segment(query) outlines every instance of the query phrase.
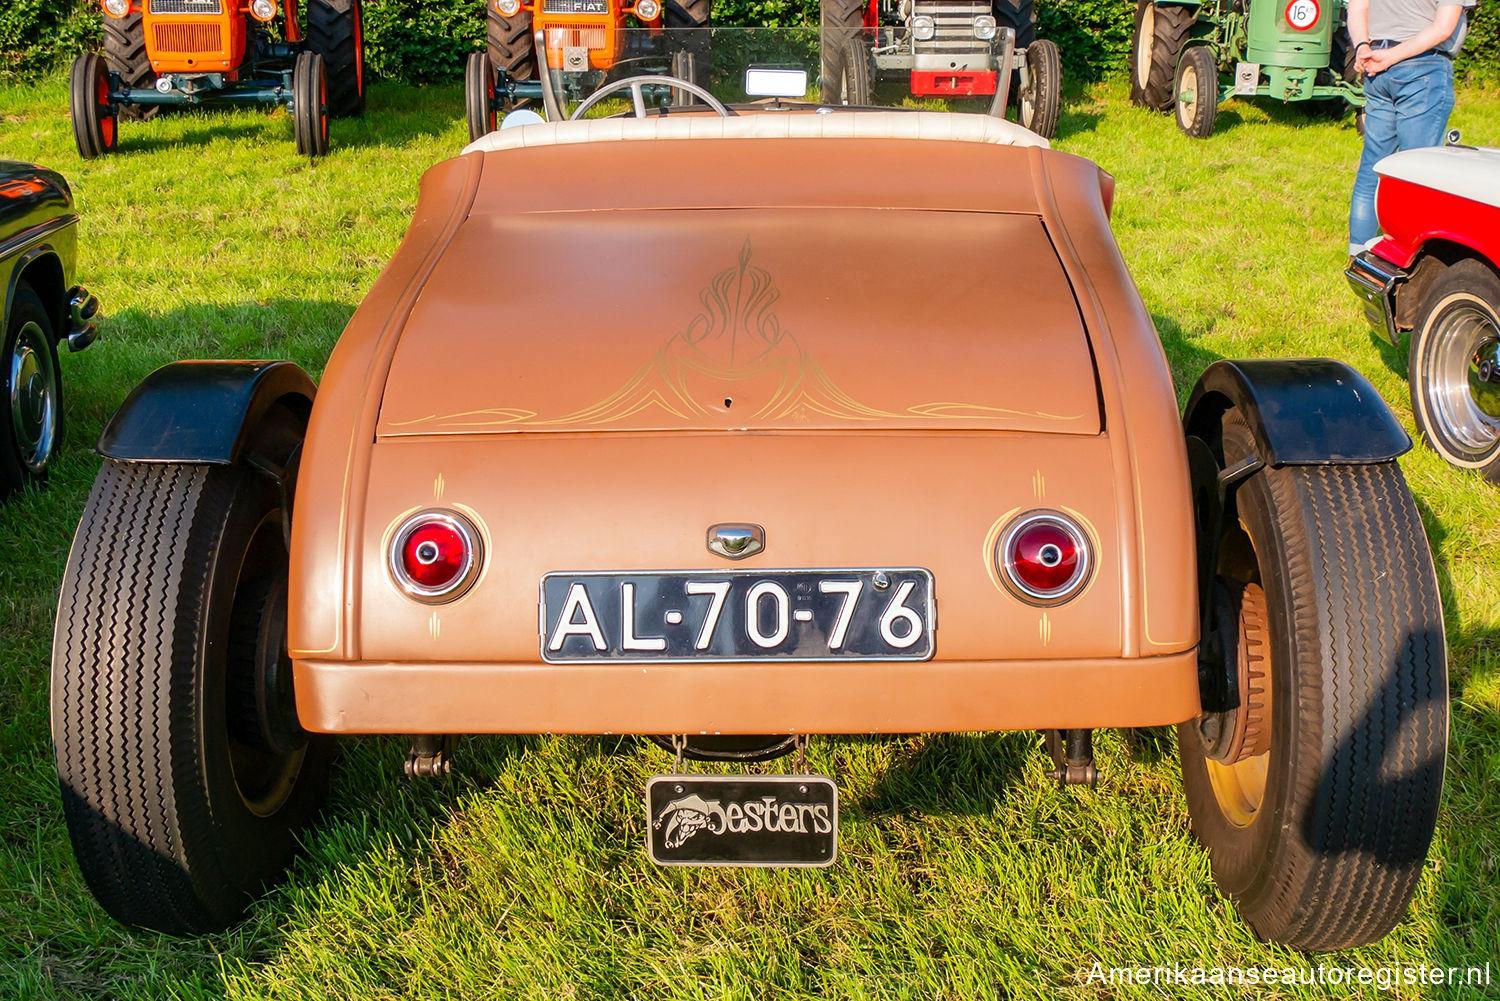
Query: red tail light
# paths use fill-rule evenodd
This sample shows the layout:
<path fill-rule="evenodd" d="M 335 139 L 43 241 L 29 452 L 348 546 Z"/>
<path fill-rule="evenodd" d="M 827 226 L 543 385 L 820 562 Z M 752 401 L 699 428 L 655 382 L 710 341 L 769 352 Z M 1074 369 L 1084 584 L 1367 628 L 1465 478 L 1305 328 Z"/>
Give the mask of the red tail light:
<path fill-rule="evenodd" d="M 425 602 L 441 602 L 455 599 L 464 593 L 477 577 L 481 558 L 479 535 L 471 523 L 461 515 L 445 511 L 424 511 L 409 517 L 396 531 L 391 545 L 390 567 L 395 583 L 409 596 Z"/>
<path fill-rule="evenodd" d="M 1016 595 L 1029 603 L 1049 605 L 1065 601 L 1080 591 L 1089 578 L 1092 561 L 1087 534 L 1071 519 L 1056 512 L 1038 511 L 1023 515 L 1014 521 L 1002 535 L 996 556 L 1003 577 Z"/>

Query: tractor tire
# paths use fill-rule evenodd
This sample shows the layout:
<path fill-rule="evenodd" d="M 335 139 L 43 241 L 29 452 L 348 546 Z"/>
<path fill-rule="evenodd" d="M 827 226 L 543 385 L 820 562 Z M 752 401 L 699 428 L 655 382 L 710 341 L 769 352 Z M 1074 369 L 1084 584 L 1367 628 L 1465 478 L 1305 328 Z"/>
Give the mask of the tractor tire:
<path fill-rule="evenodd" d="M 293 82 L 293 113 L 296 147 L 299 154 L 314 157 L 325 155 L 329 147 L 327 93 L 323 57 L 314 51 L 304 51 L 298 54 L 294 63 Z"/>
<path fill-rule="evenodd" d="M 326 85 L 326 102 L 329 114 L 336 118 L 360 116 L 365 108 L 365 67 L 362 26 L 361 0 L 307 0 L 307 48 L 323 57 Z"/>
<path fill-rule="evenodd" d="M 106 62 L 95 53 L 86 53 L 75 58 L 70 69 L 70 113 L 75 145 L 81 158 L 90 159 L 108 154 L 116 149 L 118 125 L 117 108 L 108 102 L 109 78 Z"/>
<path fill-rule="evenodd" d="M 1221 539 L 1215 587 L 1230 600 L 1218 627 L 1227 641 L 1225 669 L 1239 672 L 1242 727 L 1227 741 L 1208 715 L 1178 727 L 1182 775 L 1194 834 L 1208 851 L 1215 880 L 1260 939 L 1307 951 L 1346 949 L 1376 941 L 1400 920 L 1414 891 L 1435 829 L 1446 753 L 1448 713 L 1444 625 L 1435 572 L 1419 513 L 1397 463 L 1265 467 L 1236 488 Z M 1223 423 L 1222 460 L 1229 465 L 1256 453 L 1251 430 L 1236 409 L 1228 411 Z"/>
<path fill-rule="evenodd" d="M 486 52 L 472 52 L 467 59 L 465 73 L 465 107 L 470 140 L 474 141 L 498 128 L 498 115 L 495 109 L 495 74 Z"/>
<path fill-rule="evenodd" d="M 156 77 L 146 50 L 142 14 L 139 10 L 133 10 L 123 18 L 105 17 L 103 21 L 103 54 L 108 66 L 118 74 L 124 86 L 131 89 L 153 87 Z M 144 120 L 154 117 L 161 109 L 161 105 L 121 105 L 118 110 L 119 117 L 128 120 Z"/>
<path fill-rule="evenodd" d="M 998 27 L 1011 27 L 1015 33 L 1015 48 L 1020 49 L 1029 49 L 1036 40 L 1035 11 L 1035 0 L 1016 0 L 1012 2 L 1005 0 L 993 0 L 993 12 Z"/>
<path fill-rule="evenodd" d="M 678 68 L 685 68 L 691 75 L 682 78 L 707 89 L 711 81 L 711 0 L 664 0 L 662 22 L 667 32 L 667 44 L 674 68 L 674 75 L 679 75 Z"/>
<path fill-rule="evenodd" d="M 863 52 L 861 37 L 867 5 L 859 0 L 820 0 L 820 102 L 832 105 L 868 103 L 868 67 L 862 75 L 866 83 L 863 94 L 853 93 L 859 100 L 850 100 L 851 91 L 857 91 L 859 86 L 859 70 L 852 67 L 847 79 L 845 71 L 852 57 Z"/>
<path fill-rule="evenodd" d="M 821 103 L 857 107 L 870 106 L 871 99 L 870 58 L 863 38 L 857 34 L 844 40 L 830 60 L 825 48 L 825 63 L 830 62 L 836 67 L 835 77 L 824 77 L 820 87 Z"/>
<path fill-rule="evenodd" d="M 61 387 L 56 341 L 50 314 L 37 294 L 23 278 L 15 285 L 7 327 L 4 331 L 0 399 L 9 403 L 0 407 L 0 498 L 44 477 L 55 460 L 62 437 L 63 424 Z"/>
<path fill-rule="evenodd" d="M 1410 343 L 1408 376 L 1413 413 L 1422 440 L 1451 465 L 1478 471 L 1492 482 L 1500 483 L 1500 277 L 1478 260 L 1470 258 L 1453 263 L 1426 291 L 1420 303 Z"/>
<path fill-rule="evenodd" d="M 1194 8 L 1177 5 L 1162 5 L 1149 0 L 1139 0 L 1130 57 L 1131 99 L 1133 104 L 1158 111 L 1171 110 L 1174 104 L 1173 88 L 1180 55 L 1195 21 Z"/>
<path fill-rule="evenodd" d="M 1175 97 L 1175 117 L 1179 128 L 1190 137 L 1204 139 L 1212 134 L 1216 117 L 1219 95 L 1217 66 L 1210 50 L 1204 45 L 1192 45 L 1184 52 L 1176 74 Z"/>
<path fill-rule="evenodd" d="M 870 68 L 863 38 L 865 5 L 857 0 L 822 0 L 819 6 L 819 38 L 820 64 L 817 94 L 823 105 L 870 105 Z"/>
<path fill-rule="evenodd" d="M 1036 40 L 1026 49 L 1027 83 L 1018 92 L 1018 121 L 1021 126 L 1047 139 L 1055 137 L 1060 115 L 1062 80 L 1060 54 L 1057 45 L 1049 40 Z"/>
<path fill-rule="evenodd" d="M 1360 76 L 1355 66 L 1355 55 L 1347 26 L 1341 25 L 1332 36 L 1329 68 L 1318 72 L 1319 82 L 1327 84 L 1339 80 L 1358 85 Z M 1341 119 L 1350 106 L 1348 102 L 1341 98 L 1315 100 L 1308 102 L 1308 113 L 1334 119 Z"/>
<path fill-rule="evenodd" d="M 106 462 L 95 481 L 70 552 L 55 629 L 51 684 L 52 736 L 66 825 L 83 878 L 106 912 L 121 922 L 173 934 L 201 934 L 235 923 L 262 886 L 279 878 L 295 850 L 297 834 L 312 818 L 325 795 L 332 744 L 296 726 L 285 643 L 287 560 L 278 487 L 247 467 Z M 281 714 L 278 725 L 267 725 L 267 712 Z"/>
<path fill-rule="evenodd" d="M 511 80 L 528 81 L 537 79 L 538 64 L 533 37 L 532 14 L 523 10 L 513 17 L 507 18 L 496 11 L 493 3 L 487 3 L 487 50 L 492 70 L 503 70 Z M 530 98 L 513 102 L 512 107 L 527 107 L 530 103 Z"/>

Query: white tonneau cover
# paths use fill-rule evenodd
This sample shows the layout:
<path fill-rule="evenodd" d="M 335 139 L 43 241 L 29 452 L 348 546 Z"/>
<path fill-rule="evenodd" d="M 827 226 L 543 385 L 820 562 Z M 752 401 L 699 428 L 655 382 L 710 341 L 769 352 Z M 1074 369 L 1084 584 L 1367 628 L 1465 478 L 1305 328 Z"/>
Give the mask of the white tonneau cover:
<path fill-rule="evenodd" d="M 1379 161 L 1374 169 L 1378 174 L 1459 196 L 1483 204 L 1500 207 L 1500 149 L 1453 146 L 1411 149 L 1396 153 Z"/>
<path fill-rule="evenodd" d="M 486 152 L 513 148 L 593 142 L 674 139 L 876 138 L 969 142 L 1049 148 L 1048 140 L 1016 124 L 986 115 L 920 111 L 835 111 L 827 113 L 798 111 L 780 111 L 742 113 L 733 117 L 700 114 L 635 118 L 607 118 L 531 124 L 489 133 L 465 147 L 463 153 Z"/>

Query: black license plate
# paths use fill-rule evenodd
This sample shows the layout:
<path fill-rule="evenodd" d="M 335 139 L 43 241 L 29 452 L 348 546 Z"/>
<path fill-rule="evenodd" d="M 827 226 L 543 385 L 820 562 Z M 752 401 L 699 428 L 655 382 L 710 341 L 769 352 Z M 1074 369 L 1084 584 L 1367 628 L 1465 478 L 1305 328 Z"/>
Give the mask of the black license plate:
<path fill-rule="evenodd" d="M 811 867 L 832 865 L 837 853 L 838 795 L 834 780 L 825 776 L 679 775 L 655 775 L 647 785 L 648 854 L 659 865 L 767 867 Z"/>
<path fill-rule="evenodd" d="M 549 573 L 541 585 L 541 658 L 550 663 L 572 663 L 601 661 L 644 662 L 736 661 L 776 659 L 806 661 L 846 660 L 927 660 L 933 656 L 934 607 L 932 574 L 925 569 L 634 573 Z"/>

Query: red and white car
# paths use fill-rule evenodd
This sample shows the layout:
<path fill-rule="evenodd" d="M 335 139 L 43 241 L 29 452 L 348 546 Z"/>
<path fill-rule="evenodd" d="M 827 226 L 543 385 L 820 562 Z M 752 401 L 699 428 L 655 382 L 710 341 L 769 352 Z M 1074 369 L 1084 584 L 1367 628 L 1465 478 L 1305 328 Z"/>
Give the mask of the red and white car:
<path fill-rule="evenodd" d="M 1384 235 L 1350 262 L 1346 275 L 1375 329 L 1399 346 L 1400 331 L 1411 330 L 1408 374 L 1414 417 L 1424 440 L 1452 465 L 1479 470 L 1491 481 L 1500 482 L 1500 149 L 1453 145 L 1402 151 L 1380 161 L 1377 213 Z"/>

